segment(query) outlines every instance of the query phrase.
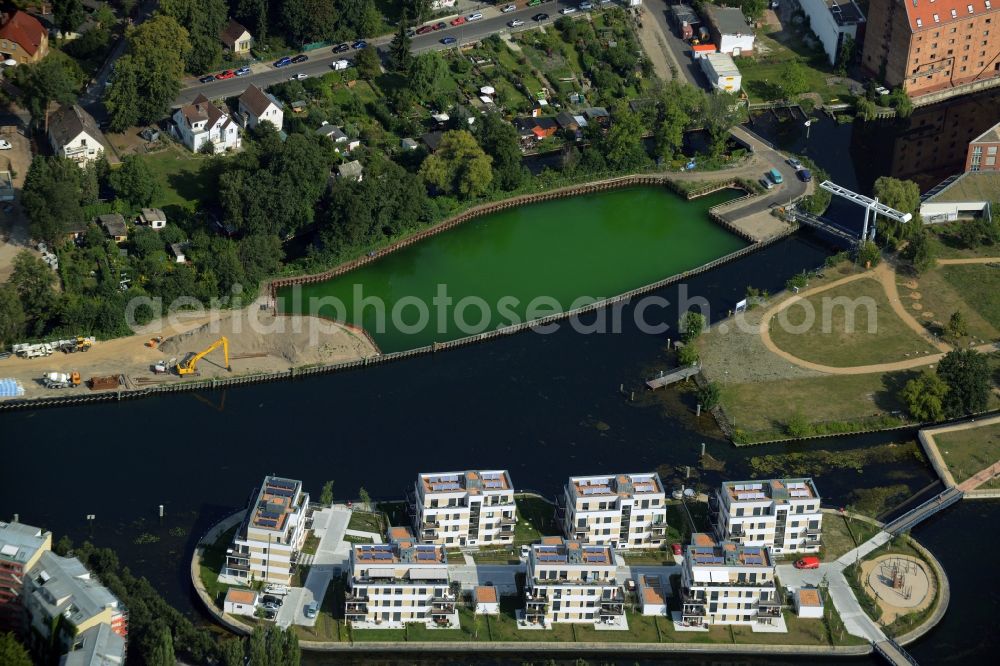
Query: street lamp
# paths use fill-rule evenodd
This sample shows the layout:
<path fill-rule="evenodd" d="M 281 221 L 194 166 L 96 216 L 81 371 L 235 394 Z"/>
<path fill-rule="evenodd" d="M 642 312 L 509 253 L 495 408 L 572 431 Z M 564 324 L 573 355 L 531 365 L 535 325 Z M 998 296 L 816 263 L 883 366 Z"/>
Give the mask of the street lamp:
<path fill-rule="evenodd" d="M 93 537 L 93 522 L 96 518 L 96 514 L 87 514 L 86 517 L 89 525 L 89 529 L 91 537 Z"/>

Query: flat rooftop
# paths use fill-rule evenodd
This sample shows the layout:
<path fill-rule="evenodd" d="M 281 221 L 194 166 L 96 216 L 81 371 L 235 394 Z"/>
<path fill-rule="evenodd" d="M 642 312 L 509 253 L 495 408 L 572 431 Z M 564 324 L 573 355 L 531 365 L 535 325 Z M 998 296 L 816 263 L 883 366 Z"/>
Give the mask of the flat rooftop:
<path fill-rule="evenodd" d="M 822 607 L 823 605 L 818 589 L 812 588 L 801 588 L 796 592 L 800 606 L 815 607 Z"/>
<path fill-rule="evenodd" d="M 469 470 L 462 472 L 432 473 L 423 473 L 418 476 L 426 494 L 439 493 L 451 493 L 463 491 L 472 494 L 479 494 L 485 492 L 508 491 L 513 489 L 509 474 L 506 470 Z"/>
<path fill-rule="evenodd" d="M 723 482 L 722 488 L 727 493 L 731 501 L 749 502 L 756 501 L 771 501 L 779 503 L 791 500 L 816 499 L 819 495 L 811 478 L 788 478 L 768 480 Z"/>
<path fill-rule="evenodd" d="M 639 583 L 644 603 L 651 604 L 665 604 L 666 601 L 660 576 L 644 574 L 640 578 Z"/>
<path fill-rule="evenodd" d="M 860 9 L 852 0 L 825 0 L 827 6 L 835 22 L 840 26 L 853 25 L 866 20 Z"/>
<path fill-rule="evenodd" d="M 353 546 L 356 561 L 360 563 L 373 564 L 397 564 L 401 563 L 427 565 L 446 564 L 447 560 L 443 547 L 431 544 L 417 544 L 411 541 L 401 541 L 388 544 L 365 544 Z"/>
<path fill-rule="evenodd" d="M 765 547 L 755 546 L 746 546 L 727 541 L 717 543 L 711 537 L 711 545 L 703 539 L 697 538 L 707 535 L 693 534 L 692 539 L 692 545 L 688 546 L 686 556 L 694 566 L 742 566 L 768 568 L 773 566 Z"/>
<path fill-rule="evenodd" d="M 16 562 L 22 565 L 32 558 L 38 550 L 44 547 L 51 538 L 50 533 L 40 528 L 17 522 L 12 523 L 0 522 L 0 561 Z"/>
<path fill-rule="evenodd" d="M 283 532 L 287 526 L 288 516 L 296 511 L 295 501 L 301 490 L 301 482 L 276 476 L 267 476 L 263 482 L 254 507 L 252 508 L 249 523 L 253 528 Z"/>
<path fill-rule="evenodd" d="M 569 486 L 577 497 L 595 497 L 604 496 L 633 497 L 638 495 L 664 493 L 663 486 L 657 473 L 637 473 L 635 474 L 620 474 L 605 476 L 570 477 Z"/>
<path fill-rule="evenodd" d="M 585 545 L 578 541 L 568 540 L 561 537 L 544 537 L 540 543 L 532 545 L 533 556 L 538 564 L 579 564 L 615 566 L 612 550 L 607 546 Z"/>

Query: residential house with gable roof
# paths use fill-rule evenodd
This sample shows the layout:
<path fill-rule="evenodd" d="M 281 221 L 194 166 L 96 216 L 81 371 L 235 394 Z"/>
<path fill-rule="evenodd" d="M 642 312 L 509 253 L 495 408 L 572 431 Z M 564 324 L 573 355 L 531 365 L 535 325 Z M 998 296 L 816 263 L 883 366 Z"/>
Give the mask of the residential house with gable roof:
<path fill-rule="evenodd" d="M 199 152 L 207 144 L 211 145 L 214 153 L 238 149 L 242 146 L 238 127 L 226 112 L 210 102 L 203 94 L 199 94 L 192 103 L 179 108 L 173 115 L 174 126 L 181 141 L 193 152 Z"/>
<path fill-rule="evenodd" d="M 47 55 L 49 47 L 48 40 L 48 33 L 42 24 L 35 17 L 19 10 L 0 16 L 0 54 L 3 60 L 12 59 L 19 64 L 25 64 L 36 63 Z"/>

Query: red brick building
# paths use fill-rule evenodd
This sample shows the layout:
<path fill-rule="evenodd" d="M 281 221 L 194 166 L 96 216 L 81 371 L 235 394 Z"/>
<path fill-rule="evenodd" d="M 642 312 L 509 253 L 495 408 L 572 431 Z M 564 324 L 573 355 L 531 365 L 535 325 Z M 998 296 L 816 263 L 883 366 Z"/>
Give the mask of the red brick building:
<path fill-rule="evenodd" d="M 901 86 L 913 97 L 971 82 L 1000 76 L 1000 0 L 871 0 L 865 42 L 862 54 L 862 65 L 872 75 L 894 88 Z"/>
<path fill-rule="evenodd" d="M 988 171 L 1000 171 L 1000 123 L 998 123 L 969 143 L 966 159 L 965 171 L 969 172 Z"/>

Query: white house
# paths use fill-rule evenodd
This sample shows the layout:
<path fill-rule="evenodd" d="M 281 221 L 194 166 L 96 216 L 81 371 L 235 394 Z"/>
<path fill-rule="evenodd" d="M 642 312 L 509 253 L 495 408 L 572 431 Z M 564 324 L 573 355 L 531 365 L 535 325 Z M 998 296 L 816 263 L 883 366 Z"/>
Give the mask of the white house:
<path fill-rule="evenodd" d="M 709 5 L 706 9 L 706 17 L 711 36 L 718 47 L 719 52 L 736 56 L 743 54 L 749 54 L 753 51 L 755 35 L 752 28 L 747 22 L 740 8 L 720 7 Z"/>
<path fill-rule="evenodd" d="M 283 114 L 282 105 L 271 95 L 266 93 L 255 85 L 251 85 L 238 97 L 238 110 L 245 123 L 245 127 L 251 129 L 257 127 L 262 121 L 269 121 L 279 132 L 282 128 L 283 122 Z"/>
<path fill-rule="evenodd" d="M 224 111 L 210 102 L 203 94 L 199 94 L 192 103 L 181 107 L 174 113 L 173 119 L 179 139 L 193 152 L 199 152 L 205 144 L 211 144 L 215 153 L 241 148 L 241 142 L 238 126 Z"/>
<path fill-rule="evenodd" d="M 185 252 L 187 247 L 187 243 L 174 243 L 169 245 L 170 254 L 174 257 L 174 261 L 179 264 L 186 263 L 186 256 Z"/>
<path fill-rule="evenodd" d="M 224 612 L 234 615 L 254 616 L 258 600 L 258 593 L 254 590 L 231 587 L 228 590 L 224 600 Z"/>
<path fill-rule="evenodd" d="M 50 144 L 55 154 L 76 162 L 81 166 L 100 159 L 104 155 L 103 135 L 92 116 L 79 105 L 74 104 L 69 106 L 61 106 L 49 119 L 48 136 Z"/>
<path fill-rule="evenodd" d="M 818 589 L 814 588 L 801 588 L 796 590 L 793 597 L 795 609 L 799 618 L 808 618 L 821 619 L 824 614 L 824 608 L 823 601 Z"/>
<path fill-rule="evenodd" d="M 161 209 L 155 208 L 143 208 L 140 213 L 139 222 L 148 226 L 152 229 L 157 230 L 164 228 L 167 220 L 165 214 Z"/>
<path fill-rule="evenodd" d="M 241 24 L 231 18 L 227 25 L 220 34 L 220 39 L 227 49 L 234 54 L 239 55 L 248 54 L 254 44 L 254 40 L 250 32 Z"/>
<path fill-rule="evenodd" d="M 496 587 L 492 586 L 477 586 L 474 591 L 475 609 L 475 614 L 484 615 L 498 615 L 500 611 L 499 606 L 499 602 Z"/>
<path fill-rule="evenodd" d="M 668 608 L 666 600 L 667 593 L 661 577 L 656 575 L 640 574 L 638 584 L 638 600 L 643 616 L 666 616 Z"/>
<path fill-rule="evenodd" d="M 507 470 L 469 470 L 460 472 L 420 473 L 415 483 L 412 502 L 415 530 L 421 542 L 442 544 L 448 547 L 508 544 L 513 542 L 516 522 L 514 490 Z"/>
<path fill-rule="evenodd" d="M 821 43 L 830 63 L 835 65 L 841 45 L 846 37 L 857 38 L 858 26 L 865 22 L 865 17 L 853 0 L 799 0 L 800 6 L 809 19 L 809 26 Z"/>

